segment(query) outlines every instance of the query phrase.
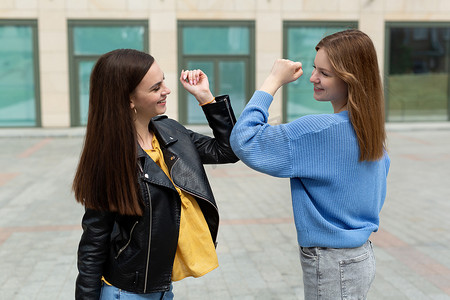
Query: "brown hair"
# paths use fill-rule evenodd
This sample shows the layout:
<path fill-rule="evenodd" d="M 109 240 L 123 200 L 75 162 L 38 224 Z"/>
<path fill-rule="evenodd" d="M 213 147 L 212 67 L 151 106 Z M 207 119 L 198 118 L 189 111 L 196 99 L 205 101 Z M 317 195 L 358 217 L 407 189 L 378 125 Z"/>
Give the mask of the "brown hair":
<path fill-rule="evenodd" d="M 347 83 L 348 87 L 348 102 L 347 106 L 351 122 L 356 133 L 360 150 L 359 161 L 374 161 L 380 159 L 384 154 L 386 134 L 385 131 L 385 124 L 384 99 L 376 52 L 373 44 L 370 38 L 364 33 L 355 29 L 349 29 L 328 36 L 322 39 L 316 46 L 316 50 L 323 49 L 326 53 L 337 76 Z"/>
<path fill-rule="evenodd" d="M 85 140 L 72 188 L 77 202 L 81 203 L 87 208 L 117 212 L 124 215 L 142 215 L 143 204 L 140 197 L 137 173 L 137 146 L 136 131 L 133 118 L 133 113 L 130 107 L 130 95 L 148 71 L 155 60 L 151 55 L 133 49 L 118 49 L 102 55 L 93 68 L 90 79 L 89 109 Z"/>

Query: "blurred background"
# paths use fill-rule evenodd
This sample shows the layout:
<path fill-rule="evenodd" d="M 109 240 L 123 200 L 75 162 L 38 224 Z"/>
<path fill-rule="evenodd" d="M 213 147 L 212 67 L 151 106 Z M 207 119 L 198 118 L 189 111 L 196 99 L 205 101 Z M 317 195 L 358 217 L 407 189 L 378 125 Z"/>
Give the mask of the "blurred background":
<path fill-rule="evenodd" d="M 169 101 L 167 114 L 184 124 L 193 125 L 205 124 L 205 120 L 195 101 L 184 92 L 178 82 L 179 73 L 183 69 L 201 68 L 209 75 L 214 94 L 230 94 L 237 115 L 268 73 L 275 59 L 282 57 L 302 61 L 305 72 L 304 77 L 277 95 L 278 100 L 271 109 L 271 122 L 286 122 L 306 114 L 332 112 L 329 103 L 318 103 L 312 99 L 312 86 L 309 82 L 317 42 L 325 35 L 348 28 L 359 28 L 372 38 L 378 52 L 379 64 L 385 87 L 387 122 L 448 122 L 450 118 L 449 68 L 450 64 L 450 0 L 228 0 L 27 0 L 1 0 L 0 5 L 0 127 L 25 127 L 54 128 L 83 127 L 87 121 L 89 78 L 92 67 L 101 54 L 117 48 L 132 48 L 148 52 L 156 58 L 165 73 L 167 82 L 172 91 Z"/>

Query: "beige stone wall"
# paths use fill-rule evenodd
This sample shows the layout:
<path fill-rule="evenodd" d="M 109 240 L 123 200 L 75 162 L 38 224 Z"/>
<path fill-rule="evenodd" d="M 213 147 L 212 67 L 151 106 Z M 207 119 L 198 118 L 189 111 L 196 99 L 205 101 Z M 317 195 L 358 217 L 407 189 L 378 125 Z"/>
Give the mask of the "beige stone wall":
<path fill-rule="evenodd" d="M 256 87 L 258 88 L 269 71 L 274 60 L 282 56 L 282 25 L 284 20 L 322 21 L 358 21 L 360 29 L 369 34 L 375 43 L 379 58 L 380 66 L 384 67 L 384 34 L 386 21 L 398 21 L 427 22 L 450 21 L 450 0 L 230 0 L 226 1 L 220 0 L 0 0 L 0 19 L 38 19 L 38 26 L 42 127 L 70 127 L 67 19 L 149 19 L 149 29 L 150 53 L 155 56 L 165 73 L 167 82 L 172 89 L 167 112 L 171 117 L 177 118 L 178 113 L 177 96 L 178 79 L 177 60 L 177 20 L 254 20 L 256 37 Z M 280 121 L 282 112 L 281 93 L 278 93 L 275 104 L 271 107 L 271 120 L 275 122 Z"/>

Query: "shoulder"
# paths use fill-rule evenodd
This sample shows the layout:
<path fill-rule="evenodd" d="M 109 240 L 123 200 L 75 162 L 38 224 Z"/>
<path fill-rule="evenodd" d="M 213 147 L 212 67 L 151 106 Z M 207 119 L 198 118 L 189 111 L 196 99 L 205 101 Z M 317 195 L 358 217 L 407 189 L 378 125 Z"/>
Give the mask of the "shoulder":
<path fill-rule="evenodd" d="M 155 117 L 151 120 L 151 127 L 157 132 L 161 135 L 168 134 L 174 136 L 178 136 L 181 134 L 185 135 L 189 135 L 189 130 L 184 126 L 177 121 L 168 117 L 168 116 L 164 115 L 160 115 Z"/>
<path fill-rule="evenodd" d="M 340 112 L 342 113 L 332 114 L 306 115 L 286 124 L 286 128 L 290 133 L 295 133 L 295 136 L 303 135 L 308 134 L 326 134 L 337 130 L 352 131 L 353 128 L 350 121 L 348 116 L 348 112 Z"/>
<path fill-rule="evenodd" d="M 307 123 L 316 128 L 325 128 L 336 125 L 345 124 L 349 123 L 349 119 L 348 112 L 344 111 L 345 112 L 331 114 L 327 114 L 307 115 L 302 117 L 296 120 Z"/>
<path fill-rule="evenodd" d="M 155 126 L 159 126 L 170 127 L 174 129 L 186 130 L 186 128 L 181 124 L 177 121 L 168 117 L 167 115 L 160 115 L 153 118 L 152 121 Z"/>

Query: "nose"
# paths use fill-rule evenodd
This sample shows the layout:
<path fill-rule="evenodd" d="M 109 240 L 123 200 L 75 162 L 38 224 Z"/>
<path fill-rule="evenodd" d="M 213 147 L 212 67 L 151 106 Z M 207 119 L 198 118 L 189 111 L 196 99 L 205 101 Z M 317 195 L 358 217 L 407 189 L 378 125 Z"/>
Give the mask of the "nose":
<path fill-rule="evenodd" d="M 313 83 L 318 83 L 319 78 L 318 78 L 316 69 L 313 69 L 310 79 L 310 82 Z"/>
<path fill-rule="evenodd" d="M 171 91 L 168 86 L 164 83 L 163 84 L 163 93 L 167 95 L 171 93 Z"/>

